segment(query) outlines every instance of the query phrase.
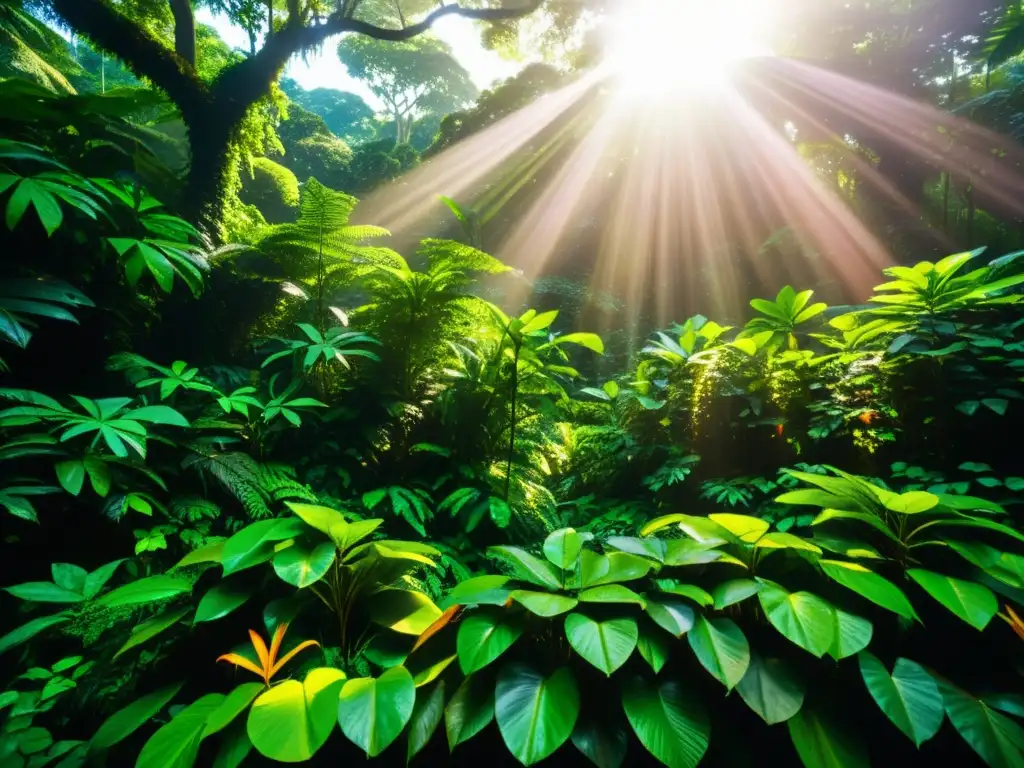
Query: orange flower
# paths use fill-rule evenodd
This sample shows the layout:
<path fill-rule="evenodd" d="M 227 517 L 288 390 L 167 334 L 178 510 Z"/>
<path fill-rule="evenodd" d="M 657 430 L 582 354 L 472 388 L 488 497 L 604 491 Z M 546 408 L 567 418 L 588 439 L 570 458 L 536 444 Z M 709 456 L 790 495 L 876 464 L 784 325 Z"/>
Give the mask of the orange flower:
<path fill-rule="evenodd" d="M 1024 640 L 1024 622 L 1014 611 L 1008 604 L 1004 607 L 1009 615 L 999 614 L 999 617 L 1005 621 L 1022 640 Z"/>
<path fill-rule="evenodd" d="M 880 418 L 880 414 L 876 411 L 865 411 L 857 417 L 860 421 L 866 425 L 871 425 L 876 419 Z"/>
<path fill-rule="evenodd" d="M 253 630 L 249 630 L 250 639 L 260 662 L 260 667 L 239 654 L 229 653 L 218 657 L 216 661 L 226 661 L 261 676 L 268 687 L 273 676 L 282 669 L 284 665 L 301 651 L 311 646 L 319 646 L 319 642 L 308 640 L 301 643 L 279 660 L 277 658 L 287 627 L 287 623 L 282 623 L 277 626 L 269 651 L 263 638 Z"/>

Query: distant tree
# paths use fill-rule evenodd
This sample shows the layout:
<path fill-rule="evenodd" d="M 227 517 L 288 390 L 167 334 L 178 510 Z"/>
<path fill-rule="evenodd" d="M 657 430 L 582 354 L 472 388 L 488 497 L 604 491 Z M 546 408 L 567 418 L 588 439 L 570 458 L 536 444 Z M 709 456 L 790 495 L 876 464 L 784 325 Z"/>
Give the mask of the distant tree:
<path fill-rule="evenodd" d="M 284 78 L 281 83 L 282 89 L 291 101 L 322 118 L 329 130 L 349 144 L 354 144 L 373 139 L 375 135 L 373 109 L 357 94 L 329 88 L 304 89 L 292 78 Z"/>
<path fill-rule="evenodd" d="M 233 143 L 251 108 L 270 93 L 288 61 L 297 53 L 315 49 L 331 39 L 346 32 L 399 43 L 424 34 L 441 18 L 455 15 L 477 20 L 497 21 L 524 17 L 538 10 L 546 0 L 507 0 L 499 6 L 482 7 L 478 0 L 464 0 L 439 6 L 420 0 L 284 0 L 282 9 L 272 0 L 266 3 L 266 18 L 261 26 L 264 42 L 256 53 L 223 69 L 211 84 L 197 75 L 196 25 L 192 0 L 34 0 L 46 12 L 54 13 L 74 33 L 88 37 L 93 45 L 119 58 L 135 73 L 166 93 L 179 109 L 188 131 L 192 160 L 187 181 L 185 213 L 215 233 L 220 231 L 226 185 L 231 184 Z M 171 10 L 173 35 L 167 36 L 153 26 L 152 14 L 157 12 Z"/>
<path fill-rule="evenodd" d="M 465 69 L 455 60 L 448 45 L 433 36 L 424 35 L 404 42 L 391 44 L 360 36 L 348 36 L 338 44 L 338 55 L 352 76 L 365 82 L 374 94 L 383 101 L 395 125 L 396 143 L 409 143 L 416 119 L 426 114 L 444 114 L 464 106 L 476 98 L 478 92 Z"/>
<path fill-rule="evenodd" d="M 314 177 L 332 188 L 342 188 L 346 177 L 346 169 L 354 154 L 347 143 L 332 132 L 320 116 L 292 102 L 288 107 L 288 119 L 281 122 L 276 131 L 284 148 L 284 157 L 277 162 L 293 171 L 301 181 Z"/>
<path fill-rule="evenodd" d="M 423 152 L 432 146 L 438 136 L 442 119 L 442 115 L 434 113 L 429 113 L 418 119 L 412 125 L 408 143 L 419 152 Z M 392 120 L 387 120 L 379 123 L 376 130 L 376 139 L 381 140 L 390 140 L 394 142 L 397 140 L 396 123 Z"/>

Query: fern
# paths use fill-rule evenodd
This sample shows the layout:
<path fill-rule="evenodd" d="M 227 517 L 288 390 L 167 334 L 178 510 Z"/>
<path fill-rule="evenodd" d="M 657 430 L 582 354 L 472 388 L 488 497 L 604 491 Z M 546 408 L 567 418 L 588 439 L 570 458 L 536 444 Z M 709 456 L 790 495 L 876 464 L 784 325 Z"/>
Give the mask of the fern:
<path fill-rule="evenodd" d="M 248 455 L 236 452 L 222 453 L 210 450 L 202 446 L 191 445 L 193 453 L 183 461 L 183 468 L 191 468 L 217 479 L 225 489 L 241 503 L 250 519 L 262 519 L 270 517 L 272 513 L 268 505 L 272 500 L 270 495 L 263 487 L 261 466 Z"/>

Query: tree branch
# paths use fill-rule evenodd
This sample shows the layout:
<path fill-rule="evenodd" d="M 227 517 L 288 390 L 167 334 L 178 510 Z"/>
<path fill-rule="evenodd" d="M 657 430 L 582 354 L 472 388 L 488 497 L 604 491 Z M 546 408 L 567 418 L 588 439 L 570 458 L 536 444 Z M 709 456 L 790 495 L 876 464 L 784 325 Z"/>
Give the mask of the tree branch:
<path fill-rule="evenodd" d="M 142 27 L 134 23 L 101 0 L 52 0 L 52 5 L 69 27 L 79 34 L 85 35 L 92 43 L 121 60 L 138 76 L 149 80 L 166 92 L 170 99 L 180 106 L 195 102 L 207 94 L 207 88 L 190 65 Z"/>

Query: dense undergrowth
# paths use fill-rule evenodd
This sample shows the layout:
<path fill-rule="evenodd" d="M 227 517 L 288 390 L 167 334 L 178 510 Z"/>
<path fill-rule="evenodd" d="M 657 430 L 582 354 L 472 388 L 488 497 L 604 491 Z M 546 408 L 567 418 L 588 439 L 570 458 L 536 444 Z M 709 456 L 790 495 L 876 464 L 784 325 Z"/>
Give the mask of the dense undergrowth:
<path fill-rule="evenodd" d="M 864 306 L 828 307 L 798 285 L 752 301 L 748 322 L 733 328 L 699 315 L 656 333 L 610 377 L 596 377 L 606 344 L 550 306 L 505 306 L 512 269 L 475 247 L 473 216 L 445 199 L 468 241 L 429 239 L 405 256 L 381 245 L 384 229 L 349 223 L 356 198 L 304 178 L 295 222 L 270 225 L 249 221 L 247 245 L 214 247 L 169 204 L 181 192 L 161 139 L 124 117 L 164 105 L 118 94 L 76 98 L 5 80 L 19 107 L 0 118 L 0 202 L 5 218 L 0 299 L 0 503 L 3 513 L 0 766 L 229 766 L 311 761 L 443 764 L 745 765 L 760 762 L 817 766 L 950 762 L 1024 766 L 1021 642 L 1024 638 L 1024 474 L 1011 445 L 1023 426 L 1024 258 L 975 251 L 888 269 Z"/>

